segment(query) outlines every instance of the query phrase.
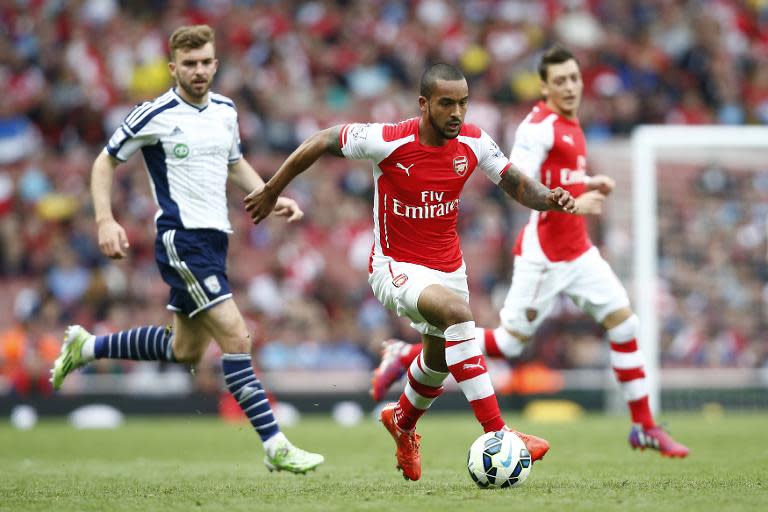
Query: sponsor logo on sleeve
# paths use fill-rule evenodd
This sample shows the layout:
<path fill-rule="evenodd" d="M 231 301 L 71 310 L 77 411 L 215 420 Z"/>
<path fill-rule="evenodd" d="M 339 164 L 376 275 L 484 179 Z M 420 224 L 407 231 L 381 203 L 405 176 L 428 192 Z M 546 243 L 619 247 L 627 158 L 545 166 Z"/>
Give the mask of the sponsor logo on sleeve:
<path fill-rule="evenodd" d="M 490 144 L 491 144 L 490 150 L 492 157 L 496 159 L 503 158 L 504 158 L 504 154 L 496 143 L 495 141 L 491 140 Z"/>
<path fill-rule="evenodd" d="M 349 130 L 349 134 L 355 141 L 362 141 L 366 140 L 370 125 L 368 124 L 359 124 L 354 126 Z"/>

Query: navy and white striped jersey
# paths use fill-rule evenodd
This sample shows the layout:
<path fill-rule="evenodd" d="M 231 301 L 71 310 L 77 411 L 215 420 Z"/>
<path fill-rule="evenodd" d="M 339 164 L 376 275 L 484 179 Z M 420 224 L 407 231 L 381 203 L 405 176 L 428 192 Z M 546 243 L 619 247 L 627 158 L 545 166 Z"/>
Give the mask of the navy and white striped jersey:
<path fill-rule="evenodd" d="M 111 137 L 106 147 L 107 153 L 124 162 L 136 151 L 141 150 L 159 209 L 155 217 L 158 232 L 170 229 L 215 229 L 228 233 L 232 231 L 228 216 L 226 196 L 226 183 L 228 175 L 228 165 L 236 162 L 242 157 L 236 107 L 228 97 L 210 92 L 208 105 L 198 106 L 186 102 L 172 89 L 154 100 L 137 105 Z"/>

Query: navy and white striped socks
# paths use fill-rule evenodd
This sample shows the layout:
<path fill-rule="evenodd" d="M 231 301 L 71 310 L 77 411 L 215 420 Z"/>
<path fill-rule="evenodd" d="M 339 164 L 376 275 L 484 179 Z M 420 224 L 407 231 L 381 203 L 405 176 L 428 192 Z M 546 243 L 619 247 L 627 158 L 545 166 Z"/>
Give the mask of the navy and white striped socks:
<path fill-rule="evenodd" d="M 264 443 L 281 432 L 274 416 L 266 394 L 259 380 L 253 372 L 251 354 L 222 354 L 222 364 L 225 382 L 228 389 L 236 400 L 254 428 Z"/>
<path fill-rule="evenodd" d="M 145 326 L 96 337 L 93 343 L 93 357 L 97 359 L 105 358 L 112 359 L 175 361 L 172 349 L 173 334 L 170 328 L 163 326 Z M 90 347 L 84 347 L 83 352 L 86 357 L 91 354 L 86 353 Z"/>
<path fill-rule="evenodd" d="M 285 439 L 280 430 L 263 387 L 253 371 L 251 354 L 222 354 L 222 365 L 226 386 L 246 415 L 268 450 L 274 444 Z M 94 336 L 85 343 L 82 350 L 85 359 L 99 358 L 144 360 L 158 360 L 175 362 L 172 345 L 173 335 L 171 329 L 164 327 L 151 326 L 135 328 L 103 336 Z"/>

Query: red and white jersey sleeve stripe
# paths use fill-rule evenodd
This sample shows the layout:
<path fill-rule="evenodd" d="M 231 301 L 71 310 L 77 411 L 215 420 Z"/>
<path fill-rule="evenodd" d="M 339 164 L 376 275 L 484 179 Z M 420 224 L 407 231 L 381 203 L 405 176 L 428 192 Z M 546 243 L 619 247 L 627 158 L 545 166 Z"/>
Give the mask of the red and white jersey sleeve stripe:
<path fill-rule="evenodd" d="M 386 124 L 372 123 L 365 124 L 359 123 L 351 123 L 342 126 L 339 136 L 342 152 L 347 159 L 359 160 L 368 159 L 378 164 L 393 152 L 398 147 L 403 144 L 404 140 L 397 140 L 391 141 L 385 140 L 383 132 Z"/>
<path fill-rule="evenodd" d="M 478 166 L 494 184 L 499 184 L 503 175 L 510 168 L 510 162 L 493 139 L 484 131 L 480 129 L 480 137 L 474 137 L 459 135 L 459 141 L 470 147 L 475 154 Z"/>
<path fill-rule="evenodd" d="M 510 161 L 522 172 L 531 178 L 540 181 L 541 167 L 554 143 L 554 129 L 553 124 L 558 117 L 554 114 L 550 115 L 542 122 L 533 124 L 529 121 L 539 111 L 535 108 L 519 126 L 516 132 L 515 141 L 510 153 Z"/>

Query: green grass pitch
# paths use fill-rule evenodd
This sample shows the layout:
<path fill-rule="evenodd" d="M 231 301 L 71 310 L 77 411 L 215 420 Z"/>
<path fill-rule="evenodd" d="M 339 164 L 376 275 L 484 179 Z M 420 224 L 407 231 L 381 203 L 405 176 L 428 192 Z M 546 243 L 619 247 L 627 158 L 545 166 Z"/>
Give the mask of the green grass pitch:
<path fill-rule="evenodd" d="M 16 431 L 6 422 L 0 422 L 0 511 L 214 511 L 283 511 L 360 510 L 400 512 L 409 511 L 605 511 L 768 511 L 768 414 L 732 414 L 710 417 L 699 414 L 665 416 L 673 434 L 693 449 L 687 460 L 668 460 L 651 451 L 633 452 L 626 443 L 627 419 L 593 415 L 572 423 L 530 423 L 512 415 L 508 418 L 516 427 L 548 438 L 553 448 L 543 461 L 535 464 L 531 475 L 523 487 L 504 490 L 480 490 L 471 481 L 464 466 L 468 447 L 480 432 L 470 415 L 433 414 L 421 420 L 423 475 L 419 482 L 405 482 L 395 469 L 394 444 L 380 425 L 369 419 L 353 428 L 338 427 L 327 417 L 306 415 L 298 426 L 285 430 L 294 443 L 326 454 L 326 464 L 308 476 L 268 473 L 262 464 L 261 447 L 249 425 L 224 424 L 215 419 L 197 417 L 166 419 L 129 418 L 121 429 L 110 431 L 76 431 L 61 421 L 43 421 L 30 431 Z"/>

